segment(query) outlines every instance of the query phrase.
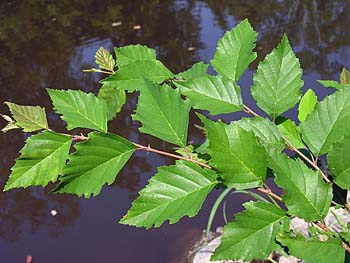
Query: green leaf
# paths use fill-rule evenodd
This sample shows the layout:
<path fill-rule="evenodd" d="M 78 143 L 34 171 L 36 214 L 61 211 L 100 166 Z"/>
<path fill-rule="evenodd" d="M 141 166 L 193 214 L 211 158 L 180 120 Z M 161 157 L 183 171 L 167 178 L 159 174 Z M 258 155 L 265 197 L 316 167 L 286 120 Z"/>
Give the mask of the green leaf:
<path fill-rule="evenodd" d="M 350 189 L 350 136 L 346 136 L 339 142 L 332 145 L 329 151 L 328 158 L 328 166 L 335 183 L 342 188 L 346 190 Z"/>
<path fill-rule="evenodd" d="M 100 89 L 97 97 L 105 101 L 107 105 L 107 120 L 111 120 L 116 117 L 117 113 L 119 113 L 124 105 L 126 101 L 126 95 L 124 90 L 117 89 L 108 85 L 103 85 Z"/>
<path fill-rule="evenodd" d="M 242 260 L 246 262 L 255 259 L 265 260 L 275 248 L 275 238 L 278 232 L 282 230 L 282 226 L 281 222 L 288 220 L 284 211 L 270 203 L 256 202 L 251 201 L 243 204 L 246 209 L 245 211 L 236 215 L 235 220 L 224 227 L 224 232 L 219 246 L 214 253 L 210 260 Z"/>
<path fill-rule="evenodd" d="M 254 84 L 251 88 L 252 95 L 257 102 L 258 106 L 271 116 L 275 118 L 286 111 L 290 109 L 299 101 L 301 94 L 301 87 L 303 86 L 303 82 L 301 78 L 302 74 L 299 61 L 293 51 L 286 35 L 284 35 L 279 45 L 268 55 L 267 55 L 263 61 L 259 63 L 256 74 L 254 76 Z"/>
<path fill-rule="evenodd" d="M 60 183 L 53 191 L 57 193 L 69 193 L 80 196 L 84 195 L 88 199 L 91 195 L 95 196 L 99 194 L 104 184 L 110 185 L 114 182 L 117 175 L 132 155 L 136 148 L 133 144 L 123 138 L 116 135 L 93 132 L 88 135 L 88 140 L 86 141 L 75 144 L 76 151 L 70 155 L 68 164 L 66 166 L 63 171 L 63 175 L 60 179 Z"/>
<path fill-rule="evenodd" d="M 105 69 L 114 73 L 115 61 L 109 51 L 102 47 L 100 47 L 96 53 L 95 56 L 95 63 L 98 64 L 100 69 Z"/>
<path fill-rule="evenodd" d="M 210 164 L 217 168 L 219 176 L 222 178 L 227 186 L 233 187 L 239 190 L 260 186 L 265 180 L 267 169 L 265 151 L 263 147 L 259 145 L 257 140 L 253 132 L 247 132 L 234 122 L 229 125 L 221 122 L 213 122 L 200 115 L 199 116 L 204 125 L 207 133 L 207 138 L 209 141 L 209 151 L 212 158 Z"/>
<path fill-rule="evenodd" d="M 300 130 L 298 126 L 292 120 L 288 119 L 287 120 L 278 125 L 277 127 L 281 134 L 296 148 L 305 148 L 300 135 Z"/>
<path fill-rule="evenodd" d="M 66 136 L 47 131 L 44 132 L 30 136 L 26 141 L 25 145 L 20 152 L 21 154 L 12 168 L 12 172 L 5 186 L 4 191 L 5 191 L 15 188 L 34 186 L 46 186 L 50 181 L 55 183 L 64 166 L 68 156 L 71 143 L 71 138 Z"/>
<path fill-rule="evenodd" d="M 145 87 L 144 79 L 147 79 L 157 83 L 161 83 L 161 82 L 174 76 L 172 72 L 168 69 L 159 61 L 135 61 L 137 62 L 130 63 L 120 68 L 119 70 L 109 77 L 101 81 L 102 84 L 107 84 L 113 87 L 132 92 L 136 90 L 140 90 Z"/>
<path fill-rule="evenodd" d="M 71 130 L 75 128 L 87 128 L 104 132 L 107 132 L 107 103 L 103 100 L 98 98 L 91 93 L 86 93 L 82 91 L 78 90 L 60 90 L 48 89 L 49 95 L 53 103 L 55 110 L 58 114 L 62 114 L 61 119 L 67 122 L 67 129 Z"/>
<path fill-rule="evenodd" d="M 345 255 L 345 251 L 341 245 L 341 241 L 339 237 L 335 238 L 329 238 L 325 243 L 317 239 L 307 239 L 302 236 L 293 237 L 286 233 L 281 233 L 277 235 L 277 240 L 289 249 L 290 254 L 296 257 L 301 259 L 306 262 L 311 263 L 330 263 L 328 262 L 337 263 L 344 263 Z"/>
<path fill-rule="evenodd" d="M 340 90 L 327 97 L 322 101 L 317 104 L 314 110 L 300 126 L 303 140 L 304 140 L 312 152 L 317 156 L 327 153 L 331 145 L 339 140 L 346 135 L 350 135 L 350 92 L 349 88 L 344 90 Z"/>
<path fill-rule="evenodd" d="M 208 169 L 203 169 L 194 163 L 183 161 L 177 161 L 175 165 L 158 167 L 158 173 L 150 179 L 148 185 L 139 193 L 139 197 L 133 202 L 132 207 L 125 216 L 121 219 L 120 223 L 140 227 L 149 228 L 153 226 L 158 227 L 167 220 L 172 224 L 178 222 L 182 216 L 187 216 L 192 217 L 197 214 L 208 194 L 213 188 L 217 184 L 215 172 Z"/>
<path fill-rule="evenodd" d="M 181 146 L 186 146 L 187 142 L 187 137 L 189 117 L 189 113 L 191 106 L 189 101 L 182 100 L 179 90 L 175 90 L 167 86 L 160 86 L 145 79 L 145 84 L 148 87 L 141 91 L 136 111 L 136 114 L 132 115 L 133 120 L 141 121 L 142 125 L 139 129 L 140 132 L 149 134 L 168 142 Z"/>
<path fill-rule="evenodd" d="M 332 190 L 331 185 L 324 182 L 319 171 L 315 171 L 307 167 L 300 159 L 294 160 L 285 155 L 273 149 L 268 150 L 268 164 L 270 168 L 272 168 L 276 177 L 275 181 L 277 185 L 284 189 L 285 193 L 282 198 L 284 203 L 288 209 L 288 214 L 303 218 L 308 221 L 315 221 L 323 219 L 327 215 L 332 199 Z"/>
<path fill-rule="evenodd" d="M 212 115 L 216 115 L 226 113 L 230 113 L 242 110 L 243 106 L 241 95 L 239 87 L 236 83 L 231 80 L 226 80 L 219 76 L 207 76 L 193 79 L 177 84 L 180 89 L 184 95 L 190 99 L 195 109 L 208 110 Z"/>
<path fill-rule="evenodd" d="M 186 80 L 192 79 L 200 77 L 203 77 L 207 75 L 207 73 L 209 65 L 202 62 L 197 62 L 199 63 L 194 64 L 191 68 L 183 72 L 177 74 L 176 77 L 178 77 L 182 78 Z"/>
<path fill-rule="evenodd" d="M 216 72 L 227 78 L 237 81 L 248 67 L 250 63 L 256 59 L 257 55 L 253 50 L 256 46 L 257 32 L 254 31 L 247 19 L 245 19 L 233 29 L 225 33 L 224 37 L 219 40 L 216 51 L 214 57 L 211 61 L 211 65 L 212 65 Z"/>
<path fill-rule="evenodd" d="M 122 47 L 116 48 L 114 48 L 117 60 L 117 64 L 119 67 L 127 65 L 127 64 L 139 61 L 149 60 L 154 61 L 156 60 L 156 54 L 155 50 L 142 45 L 136 44 L 138 45 L 130 45 Z"/>
<path fill-rule="evenodd" d="M 23 129 L 24 132 L 31 132 L 43 129 L 48 129 L 48 125 L 46 117 L 45 109 L 38 106 L 25 106 L 19 105 L 9 102 L 5 102 L 5 103 L 8 107 L 15 121 L 14 125 L 18 126 Z"/>
<path fill-rule="evenodd" d="M 340 84 L 350 84 L 350 72 L 345 68 L 343 68 L 341 73 L 340 76 Z"/>
<path fill-rule="evenodd" d="M 301 99 L 299 104 L 298 111 L 298 118 L 300 122 L 301 122 L 305 121 L 307 117 L 314 109 L 316 105 L 318 100 L 316 95 L 312 89 L 308 89 Z"/>
<path fill-rule="evenodd" d="M 255 135 L 263 145 L 270 145 L 276 148 L 277 149 L 281 150 L 285 148 L 285 144 L 276 125 L 269 120 L 265 118 L 261 117 L 254 117 L 252 118 L 243 118 L 235 123 L 240 126 L 240 127 L 247 131 L 253 131 Z"/>
<path fill-rule="evenodd" d="M 334 88 L 340 90 L 346 88 L 350 88 L 350 85 L 346 84 L 342 84 L 337 82 L 338 81 L 330 80 L 317 80 L 320 84 L 327 88 Z"/>

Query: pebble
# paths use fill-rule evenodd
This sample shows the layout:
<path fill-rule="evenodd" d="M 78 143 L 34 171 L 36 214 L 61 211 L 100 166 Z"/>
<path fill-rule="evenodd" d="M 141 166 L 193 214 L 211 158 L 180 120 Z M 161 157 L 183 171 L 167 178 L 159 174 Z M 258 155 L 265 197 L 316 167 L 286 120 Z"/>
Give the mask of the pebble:
<path fill-rule="evenodd" d="M 31 255 L 27 255 L 26 258 L 26 263 L 32 263 L 32 259 L 33 259 Z"/>
<path fill-rule="evenodd" d="M 54 209 L 50 211 L 50 213 L 53 217 L 57 215 L 58 214 L 57 210 Z"/>
<path fill-rule="evenodd" d="M 116 27 L 122 25 L 122 22 L 120 21 L 116 22 L 113 22 L 111 25 L 112 27 Z"/>

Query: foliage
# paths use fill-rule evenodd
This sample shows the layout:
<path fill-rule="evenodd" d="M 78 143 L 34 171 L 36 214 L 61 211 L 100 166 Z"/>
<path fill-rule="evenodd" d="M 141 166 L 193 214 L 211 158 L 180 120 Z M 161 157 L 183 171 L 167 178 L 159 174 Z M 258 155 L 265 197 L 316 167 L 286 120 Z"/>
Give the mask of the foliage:
<path fill-rule="evenodd" d="M 9 102 L 5 102 L 9 109 L 15 121 L 7 121 L 12 125 L 22 128 L 24 132 L 31 132 L 43 129 L 48 129 L 48 124 L 47 122 L 45 109 L 38 106 L 23 106 L 19 105 Z"/>
<path fill-rule="evenodd" d="M 149 228 L 153 226 L 159 227 L 164 221 L 169 220 L 170 223 L 176 223 L 182 217 L 186 215 L 192 217 L 196 215 L 205 199 L 208 194 L 216 184 L 216 177 L 214 171 L 207 169 L 203 169 L 196 164 L 180 160 L 175 165 L 169 166 L 163 166 L 159 168 L 158 173 L 151 178 L 146 188 L 140 191 L 140 195 L 134 202 L 132 207 L 120 222 L 120 223 L 141 227 Z"/>
<path fill-rule="evenodd" d="M 212 258 L 213 260 L 228 259 L 248 261 L 259 258 L 267 258 L 275 246 L 274 240 L 277 234 L 282 230 L 282 226 L 281 222 L 288 224 L 288 218 L 283 210 L 269 203 L 256 202 L 248 202 L 244 204 L 245 210 L 244 212 L 237 215 L 235 220 L 225 226 L 221 244 L 217 248 L 216 253 Z M 256 249 L 256 240 L 266 240 L 265 244 Z"/>
<path fill-rule="evenodd" d="M 273 118 L 275 118 L 291 108 L 300 101 L 300 90 L 303 84 L 301 79 L 302 71 L 298 60 L 293 52 L 288 39 L 286 35 L 284 35 L 278 47 L 271 52 L 263 61 L 259 63 L 256 74 L 254 76 L 254 84 L 251 88 L 252 95 L 257 102 L 258 106 L 271 116 Z"/>
<path fill-rule="evenodd" d="M 244 204 L 245 211 L 225 226 L 222 242 L 211 258 L 241 260 L 266 259 L 273 252 L 288 246 L 290 253 L 309 262 L 329 262 L 342 263 L 344 259 L 344 247 L 349 253 L 348 232 L 335 233 L 322 222 L 333 202 L 333 183 L 347 190 L 350 185 L 349 175 L 350 102 L 349 73 L 346 69 L 342 71 L 339 82 L 320 82 L 325 85 L 335 87 L 336 91 L 319 102 L 314 92 L 309 90 L 302 96 L 302 70 L 285 34 L 278 46 L 259 63 L 251 90 L 252 94 L 258 105 L 269 117 L 261 117 L 244 104 L 237 81 L 258 55 L 254 52 L 257 34 L 246 19 L 220 39 L 211 64 L 219 75 L 213 76 L 208 74 L 208 65 L 200 61 L 184 72 L 174 73 L 156 58 L 155 50 L 145 46 L 137 45 L 115 48 L 116 60 L 105 48 L 100 48 L 95 55 L 99 69 L 89 70 L 109 74 L 107 78 L 101 80 L 102 86 L 97 95 L 77 90 L 48 90 L 54 109 L 67 124 L 67 130 L 82 128 L 92 130 L 88 135 L 59 133 L 51 130 L 46 119 L 45 110 L 38 106 L 23 106 L 6 102 L 12 116 L 1 115 L 8 123 L 3 132 L 19 128 L 26 132 L 31 132 L 13 168 L 4 190 L 32 186 L 45 186 L 50 182 L 57 184 L 52 193 L 70 193 L 87 198 L 98 195 L 105 184 L 111 185 L 136 150 L 149 151 L 179 159 L 174 165 L 160 167 L 121 220 L 123 224 L 145 228 L 158 227 L 168 220 L 170 224 L 178 222 L 184 216 L 193 217 L 198 213 L 207 196 L 214 187 L 225 188 L 214 206 L 214 212 L 231 189 L 254 196 L 261 201 L 252 201 Z M 175 152 L 171 153 L 138 144 L 118 135 L 109 133 L 107 124 L 120 112 L 126 100 L 126 92 L 139 92 L 138 102 L 133 120 L 142 123 L 138 130 L 177 146 Z M 202 145 L 192 145 L 187 141 L 190 109 L 208 111 L 196 114 L 204 125 L 206 140 Z M 301 237 L 289 229 L 290 218 L 296 216 L 318 226 L 318 230 L 310 233 L 310 238 Z M 253 116 L 226 123 L 222 121 L 213 121 L 209 115 L 229 114 L 242 111 Z M 296 122 L 281 115 L 298 104 L 300 127 Z M 275 193 L 265 184 L 268 175 L 273 177 L 276 183 L 285 193 L 281 196 Z M 324 160 L 328 160 L 329 170 L 325 169 Z M 253 188 L 265 197 L 252 193 Z"/>
<path fill-rule="evenodd" d="M 207 110 L 213 115 L 221 114 L 225 113 L 229 113 L 242 110 L 243 106 L 240 91 L 238 86 L 235 82 L 231 80 L 227 80 L 219 76 L 206 76 L 202 77 L 196 77 L 187 81 L 178 84 L 182 94 L 191 100 L 193 108 Z"/>

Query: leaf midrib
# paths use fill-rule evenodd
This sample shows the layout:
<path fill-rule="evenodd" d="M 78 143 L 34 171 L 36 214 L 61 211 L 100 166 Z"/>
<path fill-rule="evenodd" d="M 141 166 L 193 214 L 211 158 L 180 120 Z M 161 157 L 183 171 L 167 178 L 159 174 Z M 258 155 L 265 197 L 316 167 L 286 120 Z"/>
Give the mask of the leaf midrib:
<path fill-rule="evenodd" d="M 24 119 L 30 123 L 28 124 L 33 124 L 42 129 L 47 129 L 48 127 L 47 122 L 44 123 L 44 126 L 40 123 L 28 118 L 28 117 L 25 116 L 27 115 L 23 115 L 23 113 L 17 110 L 17 114 L 13 114 L 18 116 L 19 115 Z M 41 112 L 42 114 L 43 112 L 43 117 L 46 118 L 46 115 L 42 108 L 38 106 Z M 25 127 L 24 129 L 26 129 Z"/>
<path fill-rule="evenodd" d="M 12 184 L 17 181 L 17 180 L 21 178 L 32 171 L 32 169 L 33 169 L 39 165 L 53 155 L 64 147 L 67 145 L 65 144 L 70 144 L 71 142 L 71 140 L 68 140 L 68 141 L 62 144 L 62 145 L 44 158 L 39 161 L 39 162 L 34 165 L 24 173 L 16 178 L 11 184 Z M 15 166 L 14 168 L 16 168 Z"/>
<path fill-rule="evenodd" d="M 335 121 L 333 122 L 328 130 L 328 132 L 325 137 L 325 138 L 322 142 L 321 146 L 317 153 L 318 154 L 320 154 L 321 153 L 324 146 L 331 133 L 331 132 L 336 124 L 337 122 L 338 124 L 339 119 L 338 119 L 341 114 L 344 110 L 345 104 L 346 106 L 346 102 L 347 101 L 343 100 L 343 104 L 341 105 L 341 109 L 336 115 Z M 319 107 L 317 111 L 318 115 L 320 115 L 319 112 L 319 111 L 321 107 Z M 327 113 L 329 113 L 328 110 Z M 336 99 L 335 97 L 334 99 Z"/>
<path fill-rule="evenodd" d="M 274 227 L 274 224 L 278 223 L 280 221 L 287 216 L 285 215 L 283 215 L 283 216 L 271 222 L 267 225 L 262 228 L 261 228 L 256 231 L 254 231 L 248 235 L 245 236 L 245 238 L 242 238 L 235 243 L 234 245 L 236 245 L 242 242 L 245 242 L 246 240 L 247 239 L 254 235 L 259 233 L 260 232 L 261 232 L 267 228 Z"/>
<path fill-rule="evenodd" d="M 135 149 L 130 149 L 132 150 L 129 150 L 120 154 L 120 155 L 114 157 L 98 165 L 93 168 L 86 171 L 82 174 L 81 174 L 74 176 L 74 178 L 70 183 L 76 179 L 80 178 L 84 176 L 88 176 L 85 174 L 88 174 L 94 171 L 99 169 L 102 166 L 104 166 L 109 163 L 118 160 L 116 159 L 120 159 L 126 155 L 135 151 Z M 65 176 L 69 176 L 69 174 L 64 174 L 63 179 Z M 79 163 L 78 165 L 80 165 Z"/>
<path fill-rule="evenodd" d="M 125 218 L 124 222 L 127 223 L 127 221 L 137 217 L 140 217 L 145 214 L 148 214 L 157 209 L 161 208 L 165 206 L 165 207 L 163 210 L 163 211 L 171 204 L 178 201 L 186 198 L 191 195 L 201 191 L 205 189 L 205 188 L 214 187 L 217 182 L 214 181 L 206 185 L 196 189 L 194 191 L 186 192 L 186 195 L 182 195 L 180 198 L 176 198 L 170 197 L 172 198 L 171 201 L 168 202 L 164 204 L 160 205 L 148 210 L 130 217 L 127 215 L 128 217 Z"/>
<path fill-rule="evenodd" d="M 184 143 L 178 135 L 177 133 L 172 126 L 168 119 L 165 115 L 158 102 L 160 101 L 156 98 L 155 99 L 154 95 L 152 91 L 150 92 L 153 99 L 156 103 L 157 107 L 158 108 L 160 113 L 162 117 L 165 121 L 167 125 L 170 129 L 170 130 L 178 141 L 179 145 L 184 147 L 186 146 L 186 142 Z M 183 108 L 183 107 L 179 107 L 179 115 Z M 186 101 L 183 101 L 184 105 L 182 106 L 187 106 L 186 103 Z M 183 100 L 180 98 L 178 98 L 178 100 Z M 178 101 L 175 102 L 178 104 L 179 104 Z"/>
<path fill-rule="evenodd" d="M 233 150 L 231 146 L 230 141 L 227 135 L 226 129 L 225 128 L 225 133 L 229 147 L 230 152 L 236 160 L 238 160 L 252 175 L 258 179 L 261 180 L 261 177 L 254 173 L 254 171 L 253 171 L 239 158 L 238 157 L 232 150 Z M 255 160 L 254 158 L 253 160 Z"/>
<path fill-rule="evenodd" d="M 298 191 L 301 195 L 314 210 L 314 211 L 320 218 L 322 215 L 320 210 L 320 213 L 317 209 L 309 199 L 299 187 L 299 185 L 295 184 L 291 177 L 289 176 L 285 176 L 284 178 L 288 180 L 290 183 L 290 184 L 294 186 L 294 188 L 298 190 Z M 306 181 L 306 176 L 304 175 L 305 186 L 306 184 L 307 186 Z M 286 174 L 292 174 L 292 173 L 288 167 L 288 170 L 290 172 Z M 277 173 L 276 175 L 277 179 L 279 176 Z M 318 174 L 317 176 L 319 176 Z M 282 170 L 283 172 L 283 169 Z"/>
<path fill-rule="evenodd" d="M 79 108 L 75 108 L 71 105 L 67 103 L 63 100 L 60 101 L 63 101 L 65 104 L 62 103 L 62 105 L 66 105 L 66 107 L 70 109 L 70 111 L 77 113 L 78 115 L 82 117 L 83 120 L 87 120 L 93 127 L 97 128 L 97 130 L 104 132 L 106 132 L 106 130 L 97 123 L 96 123 L 92 120 L 87 117 L 89 116 L 87 116 L 82 113 L 81 113 Z M 64 114 L 62 114 L 63 119 L 67 119 L 64 116 Z M 70 126 L 68 121 L 66 120 L 65 120 L 69 126 Z M 102 103 L 106 103 L 107 102 L 101 101 Z M 99 101 L 96 102 L 99 103 Z M 77 126 L 80 127 L 80 126 L 81 125 Z M 102 119 L 103 121 L 103 118 Z"/>

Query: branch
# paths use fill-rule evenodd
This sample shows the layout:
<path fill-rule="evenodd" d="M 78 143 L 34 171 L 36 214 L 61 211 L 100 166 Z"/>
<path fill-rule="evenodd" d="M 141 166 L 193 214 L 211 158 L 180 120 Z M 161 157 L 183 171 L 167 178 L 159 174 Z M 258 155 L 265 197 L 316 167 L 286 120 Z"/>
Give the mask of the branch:
<path fill-rule="evenodd" d="M 81 71 L 86 72 L 93 72 L 102 73 L 106 74 L 111 75 L 115 72 L 113 71 L 107 71 L 99 69 L 91 68 L 93 69 L 84 69 Z"/>
<path fill-rule="evenodd" d="M 173 158 L 178 159 L 189 161 L 197 164 L 203 167 L 210 169 L 212 169 L 212 167 L 205 163 L 189 158 L 188 158 L 178 155 L 166 152 L 160 150 L 154 149 L 149 146 L 144 146 L 136 143 L 132 143 L 137 147 L 138 150 L 144 150 L 148 152 L 152 152 L 157 153 L 161 155 L 168 156 Z"/>
<path fill-rule="evenodd" d="M 326 182 L 329 183 L 330 181 L 328 178 L 318 166 L 311 160 L 300 151 L 292 145 L 288 139 L 284 136 L 281 134 L 280 134 L 283 139 L 290 149 L 295 152 L 308 163 L 315 169 L 319 171 Z M 243 104 L 243 108 L 244 112 L 245 112 L 252 115 L 256 117 L 261 116 L 255 112 L 247 106 Z"/>
<path fill-rule="evenodd" d="M 300 156 L 314 168 L 320 172 L 324 180 L 328 183 L 331 181 L 328 178 L 318 166 L 311 160 L 303 154 L 303 153 L 293 146 L 287 138 L 281 134 L 281 136 L 292 151 L 294 151 Z"/>
<path fill-rule="evenodd" d="M 257 192 L 258 191 L 265 194 L 275 198 L 277 200 L 282 202 L 282 198 L 278 195 L 273 192 L 269 189 L 269 190 L 261 188 L 257 188 Z"/>
<path fill-rule="evenodd" d="M 187 157 L 185 157 L 178 155 L 155 149 L 150 147 L 150 145 L 146 146 L 132 142 L 131 143 L 137 147 L 137 150 L 144 150 L 148 152 L 153 152 L 162 155 L 170 157 L 177 159 L 185 160 L 191 162 L 195 163 L 203 167 L 210 169 L 212 169 L 212 167 L 205 163 L 192 159 L 192 157 L 191 156 Z M 63 134 L 63 135 L 73 137 L 71 138 L 75 141 L 84 141 L 88 139 L 89 138 L 83 135 L 84 134 L 76 135 Z"/>

